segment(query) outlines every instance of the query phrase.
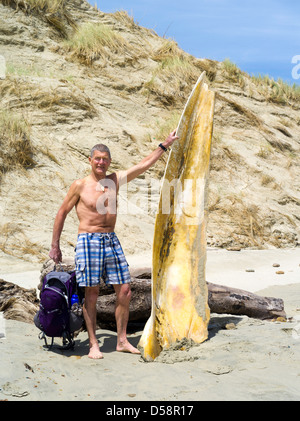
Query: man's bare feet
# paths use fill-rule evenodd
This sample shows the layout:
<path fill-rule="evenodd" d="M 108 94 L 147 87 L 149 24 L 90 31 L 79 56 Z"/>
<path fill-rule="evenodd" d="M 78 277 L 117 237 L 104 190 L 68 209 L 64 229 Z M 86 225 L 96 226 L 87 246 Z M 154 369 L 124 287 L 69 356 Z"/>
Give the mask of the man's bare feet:
<path fill-rule="evenodd" d="M 135 354 L 140 354 L 140 351 L 132 345 L 127 341 L 125 342 L 121 342 L 117 344 L 117 346 L 116 350 L 119 352 L 125 352 Z"/>
<path fill-rule="evenodd" d="M 89 358 L 94 359 L 103 359 L 103 356 L 101 352 L 100 351 L 98 343 L 90 346 L 90 350 L 88 356 Z"/>

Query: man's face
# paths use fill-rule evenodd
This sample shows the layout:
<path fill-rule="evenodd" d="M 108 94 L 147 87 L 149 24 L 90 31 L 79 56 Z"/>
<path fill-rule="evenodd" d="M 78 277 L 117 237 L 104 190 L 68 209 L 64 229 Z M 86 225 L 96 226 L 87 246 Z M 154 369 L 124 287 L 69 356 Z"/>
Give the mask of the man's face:
<path fill-rule="evenodd" d="M 92 167 L 93 172 L 97 175 L 100 176 L 105 176 L 109 166 L 111 162 L 111 158 L 110 160 L 109 155 L 107 152 L 94 151 L 93 158 L 89 157 L 89 160 Z"/>

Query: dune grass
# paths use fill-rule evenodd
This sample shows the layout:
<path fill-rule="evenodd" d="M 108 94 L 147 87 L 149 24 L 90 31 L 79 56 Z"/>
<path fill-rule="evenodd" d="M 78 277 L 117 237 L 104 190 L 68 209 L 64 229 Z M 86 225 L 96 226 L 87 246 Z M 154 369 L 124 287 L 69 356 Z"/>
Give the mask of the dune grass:
<path fill-rule="evenodd" d="M 284 105 L 288 104 L 292 102 L 300 102 L 300 86 L 296 85 L 295 83 L 292 85 L 285 82 L 280 78 L 276 81 L 272 78 L 267 75 L 259 75 L 257 76 L 252 76 L 251 79 L 254 82 L 258 89 L 259 93 L 263 95 L 268 101 Z"/>
<path fill-rule="evenodd" d="M 89 22 L 82 25 L 64 42 L 64 46 L 67 51 L 71 52 L 71 55 L 76 57 L 82 64 L 91 65 L 96 60 L 101 58 L 108 59 L 114 54 L 128 52 L 130 51 L 130 47 L 125 39 L 119 34 L 107 25 L 99 23 L 93 23 Z"/>
<path fill-rule="evenodd" d="M 20 168 L 29 168 L 35 165 L 33 157 L 33 149 L 30 137 L 30 126 L 26 120 L 22 116 L 6 111 L 1 111 L 0 114 L 0 178 L 4 173 Z"/>
<path fill-rule="evenodd" d="M 68 0 L 0 0 L 3 5 L 12 7 L 12 8 L 21 10 L 25 13 L 30 14 L 34 14 L 45 20 L 63 36 L 66 37 L 68 32 L 68 25 L 74 28 L 76 24 L 66 7 Z"/>
<path fill-rule="evenodd" d="M 10 5 L 15 5 L 18 7 L 23 8 L 27 10 L 36 10 L 43 11 L 47 13 L 55 13 L 61 10 L 65 6 L 66 0 L 1 0 L 3 4 Z"/>
<path fill-rule="evenodd" d="M 0 225 L 0 250 L 4 253 L 8 255 L 20 258 L 26 261 L 32 261 L 32 256 L 39 262 L 44 262 L 47 257 L 42 245 L 31 241 L 24 232 L 20 225 L 10 222 Z"/>
<path fill-rule="evenodd" d="M 151 58 L 158 63 L 157 64 L 152 73 L 151 79 L 144 85 L 144 92 L 148 97 L 153 96 L 159 101 L 165 105 L 182 105 L 182 101 L 186 100 L 186 96 L 192 85 L 197 79 L 200 73 L 199 69 L 194 63 L 194 58 L 181 50 L 173 40 L 164 40 L 160 47 L 153 52 Z"/>
<path fill-rule="evenodd" d="M 231 61 L 227 57 L 222 63 L 222 68 L 223 72 L 230 81 L 239 85 L 241 87 L 240 88 L 244 89 L 246 82 L 245 83 L 245 78 L 246 74 L 239 69 L 236 64 Z"/>
<path fill-rule="evenodd" d="M 255 84 L 258 92 L 266 99 L 266 101 L 284 105 L 291 105 L 300 101 L 300 87 L 294 83 L 292 85 L 279 78 L 276 80 L 268 75 L 265 75 L 251 76 L 245 72 L 241 71 L 230 59 L 225 59 L 222 63 L 222 69 L 224 74 L 230 81 L 239 85 L 243 90 L 247 84 L 247 80 Z"/>

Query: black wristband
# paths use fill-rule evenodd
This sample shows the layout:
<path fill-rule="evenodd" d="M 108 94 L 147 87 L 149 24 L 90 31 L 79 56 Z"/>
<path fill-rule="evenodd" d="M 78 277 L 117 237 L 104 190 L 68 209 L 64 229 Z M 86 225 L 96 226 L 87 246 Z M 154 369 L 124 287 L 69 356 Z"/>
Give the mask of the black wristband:
<path fill-rule="evenodd" d="M 160 143 L 159 146 L 162 150 L 163 148 L 163 151 L 167 151 L 167 148 L 166 147 L 161 144 L 163 143 Z"/>

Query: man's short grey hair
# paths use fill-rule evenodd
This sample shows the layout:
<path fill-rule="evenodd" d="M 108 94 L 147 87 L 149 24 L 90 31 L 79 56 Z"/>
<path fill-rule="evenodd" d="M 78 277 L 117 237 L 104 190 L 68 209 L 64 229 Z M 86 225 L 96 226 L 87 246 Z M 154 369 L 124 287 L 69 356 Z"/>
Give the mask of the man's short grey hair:
<path fill-rule="evenodd" d="M 91 149 L 90 153 L 90 157 L 92 158 L 94 154 L 95 151 L 105 152 L 108 153 L 109 157 L 110 160 L 111 158 L 111 154 L 109 149 L 106 145 L 102 144 L 97 144 Z"/>

